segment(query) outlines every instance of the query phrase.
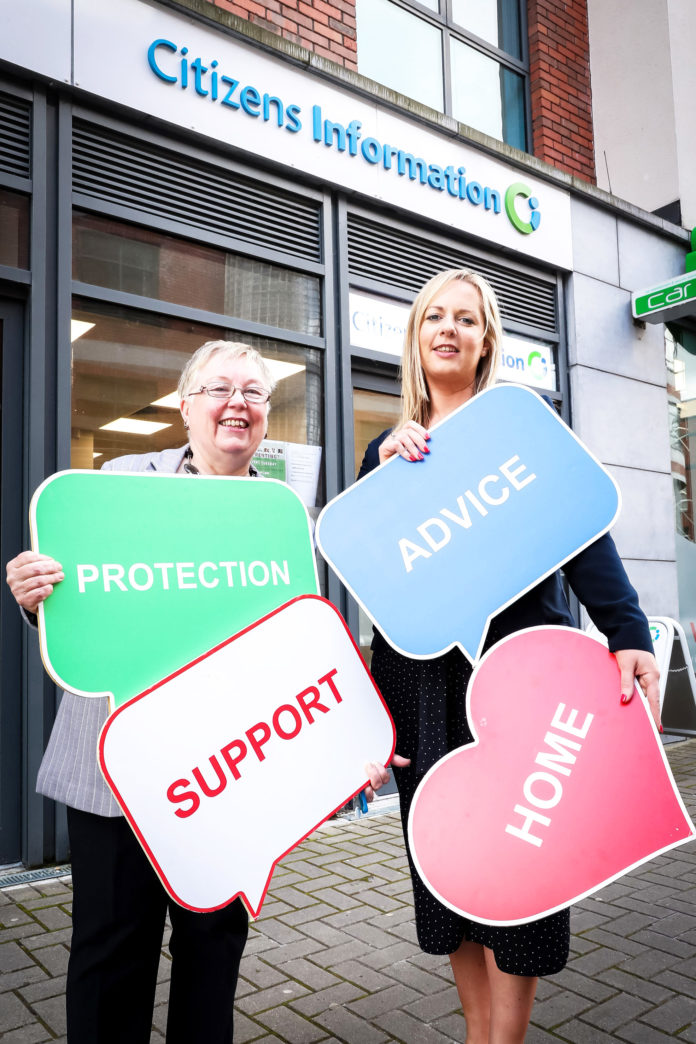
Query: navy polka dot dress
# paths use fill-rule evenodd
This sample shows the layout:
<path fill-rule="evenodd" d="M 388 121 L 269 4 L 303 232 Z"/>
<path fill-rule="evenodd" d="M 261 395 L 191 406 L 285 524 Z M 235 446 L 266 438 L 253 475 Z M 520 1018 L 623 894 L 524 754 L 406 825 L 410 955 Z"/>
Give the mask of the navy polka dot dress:
<path fill-rule="evenodd" d="M 569 953 L 569 910 L 564 910 L 529 924 L 507 927 L 485 925 L 463 918 L 440 903 L 423 884 L 411 860 L 406 829 L 410 805 L 418 785 L 430 767 L 449 751 L 473 741 L 465 715 L 466 688 L 472 667 L 456 648 L 441 657 L 427 661 L 411 659 L 395 652 L 377 632 L 373 642 L 372 673 L 393 717 L 397 734 L 396 752 L 411 759 L 411 767 L 404 769 L 393 769 L 400 797 L 402 821 L 413 885 L 418 942 L 423 951 L 434 954 L 454 953 L 464 939 L 483 944 L 493 950 L 498 967 L 504 972 L 529 976 L 554 974 L 564 967 Z"/>

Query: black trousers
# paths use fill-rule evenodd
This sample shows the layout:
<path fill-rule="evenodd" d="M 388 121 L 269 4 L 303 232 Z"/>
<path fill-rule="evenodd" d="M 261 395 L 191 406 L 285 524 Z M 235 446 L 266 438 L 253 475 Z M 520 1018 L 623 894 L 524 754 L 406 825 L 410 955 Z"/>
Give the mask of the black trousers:
<path fill-rule="evenodd" d="M 230 1044 L 233 1039 L 233 1004 L 240 962 L 248 932 L 248 917 L 240 899 L 213 913 L 194 913 L 171 901 L 125 819 L 102 817 L 68 807 L 68 822 L 73 878 L 73 932 L 66 987 L 68 1044 L 149 1044 L 162 937 L 167 909 L 172 923 L 170 946 L 172 961 L 166 1044 Z"/>

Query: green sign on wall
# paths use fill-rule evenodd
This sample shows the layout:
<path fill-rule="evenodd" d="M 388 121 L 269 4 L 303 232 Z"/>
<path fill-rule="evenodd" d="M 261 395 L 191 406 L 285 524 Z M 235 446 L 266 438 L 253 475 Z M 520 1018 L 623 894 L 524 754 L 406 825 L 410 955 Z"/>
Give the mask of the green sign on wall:
<path fill-rule="evenodd" d="M 662 323 L 672 321 L 690 314 L 696 313 L 696 270 L 632 294 L 632 313 L 634 318 L 653 323 Z"/>
<path fill-rule="evenodd" d="M 686 254 L 685 274 L 663 282 L 652 287 L 632 293 L 632 312 L 633 318 L 652 323 L 666 323 L 688 316 L 696 316 L 696 226 L 691 233 L 691 250 Z"/>

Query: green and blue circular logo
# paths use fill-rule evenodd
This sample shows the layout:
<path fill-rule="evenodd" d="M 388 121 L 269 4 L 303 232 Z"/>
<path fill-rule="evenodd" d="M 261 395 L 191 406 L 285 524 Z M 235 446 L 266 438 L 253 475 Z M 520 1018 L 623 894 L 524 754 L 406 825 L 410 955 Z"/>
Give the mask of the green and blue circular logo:
<path fill-rule="evenodd" d="M 531 189 L 522 182 L 516 182 L 509 186 L 505 194 L 505 208 L 508 218 L 516 229 L 523 234 L 530 234 L 539 228 L 541 217 L 538 200 L 533 194 Z M 527 219 L 522 218 L 516 208 L 516 203 L 518 199 L 526 201 L 529 211 Z"/>
<path fill-rule="evenodd" d="M 548 372 L 548 368 L 547 363 L 542 354 L 536 350 L 530 352 L 527 361 L 527 366 L 530 373 L 533 378 L 538 381 L 544 380 Z"/>

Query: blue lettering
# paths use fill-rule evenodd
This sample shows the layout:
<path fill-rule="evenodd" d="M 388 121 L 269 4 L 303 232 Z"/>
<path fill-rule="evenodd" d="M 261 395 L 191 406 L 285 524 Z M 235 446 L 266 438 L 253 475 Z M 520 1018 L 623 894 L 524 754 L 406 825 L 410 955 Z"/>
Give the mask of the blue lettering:
<path fill-rule="evenodd" d="M 291 103 L 286 110 L 286 117 L 287 121 L 286 128 L 289 132 L 294 133 L 298 132 L 302 126 L 299 116 L 301 110 L 300 106 Z"/>
<path fill-rule="evenodd" d="M 237 110 L 239 109 L 239 103 L 235 101 L 231 100 L 234 93 L 239 84 L 239 81 L 223 75 L 221 78 L 222 82 L 229 86 L 229 89 L 221 102 L 222 106 L 227 106 Z"/>
<path fill-rule="evenodd" d="M 385 170 L 390 170 L 392 166 L 392 160 L 396 155 L 398 159 L 398 149 L 386 143 L 383 148 L 383 165 Z"/>
<path fill-rule="evenodd" d="M 415 180 L 418 175 L 421 184 L 427 183 L 427 165 L 423 159 L 414 157 L 411 153 L 406 153 L 402 150 L 398 150 L 397 165 L 398 174 L 402 176 L 406 173 L 406 169 L 408 166 L 408 175 L 410 180 Z"/>
<path fill-rule="evenodd" d="M 514 357 L 510 355 L 505 356 L 504 353 L 501 357 L 502 365 L 507 368 L 521 370 L 525 369 L 524 361 L 522 357 Z"/>
<path fill-rule="evenodd" d="M 202 96 L 208 96 L 208 91 L 202 87 L 202 76 L 208 71 L 207 67 L 203 65 L 200 56 L 190 63 L 190 68 L 194 70 L 194 86 L 196 93 Z"/>
<path fill-rule="evenodd" d="M 314 105 L 312 111 L 313 139 L 316 142 L 321 141 L 322 115 L 320 106 Z"/>
<path fill-rule="evenodd" d="M 283 126 L 283 102 L 278 98 L 264 93 L 263 98 L 263 118 L 267 123 L 270 119 L 270 107 L 272 103 L 276 109 L 276 118 L 277 126 L 279 127 Z"/>
<path fill-rule="evenodd" d="M 354 157 L 357 153 L 357 143 L 361 136 L 360 129 L 362 125 L 360 121 L 354 120 L 350 122 L 346 132 L 349 144 L 349 154 Z"/>
<path fill-rule="evenodd" d="M 345 151 L 346 147 L 346 129 L 341 123 L 334 123 L 327 119 L 324 122 L 324 144 L 329 147 L 333 144 L 334 134 L 336 138 L 337 149 L 341 152 Z"/>
<path fill-rule="evenodd" d="M 321 105 L 312 105 L 312 139 L 343 153 L 348 150 L 350 156 L 356 156 L 359 150 L 364 161 L 372 166 L 381 165 L 387 171 L 396 168 L 397 174 L 441 192 L 445 190 L 452 198 L 467 199 L 474 207 L 483 203 L 486 210 L 501 213 L 501 195 L 497 190 L 466 179 L 466 167 L 440 166 L 389 144 L 383 144 L 373 136 L 362 138 L 362 123 L 355 119 L 346 125 L 323 118 Z M 200 56 L 189 62 L 187 46 L 178 48 L 174 41 L 159 37 L 148 46 L 147 55 L 149 67 L 158 78 L 168 84 L 180 83 L 182 90 L 189 86 L 189 70 L 192 74 L 195 93 L 236 111 L 242 108 L 245 113 L 255 118 L 262 115 L 264 122 L 272 122 L 292 133 L 302 130 L 301 107 L 295 104 L 285 106 L 280 97 L 266 93 L 262 94 L 252 85 L 242 87 L 236 100 L 240 80 L 218 73 L 218 60 L 212 60 L 207 67 Z M 166 71 L 159 63 L 159 50 L 181 55 L 179 77 Z M 517 369 L 524 368 L 523 360 L 503 356 L 503 365 Z M 539 215 L 534 212 L 529 223 L 536 227 Z M 360 320 L 355 312 L 353 318 L 356 325 Z"/>
<path fill-rule="evenodd" d="M 450 164 L 444 171 L 447 181 L 447 190 L 450 195 L 457 198 L 458 192 L 456 185 L 457 176 L 453 167 Z"/>
<path fill-rule="evenodd" d="M 445 189 L 445 173 L 441 167 L 432 164 L 429 166 L 428 183 L 431 187 L 441 191 Z"/>
<path fill-rule="evenodd" d="M 242 108 L 246 113 L 254 117 L 259 116 L 259 111 L 254 111 L 254 106 L 260 107 L 261 103 L 261 96 L 257 90 L 251 86 L 246 86 L 241 90 L 240 100 Z"/>
<path fill-rule="evenodd" d="M 501 210 L 501 198 L 499 192 L 488 187 L 484 187 L 484 205 L 486 210 L 490 210 L 492 205 L 494 213 L 498 214 Z"/>
<path fill-rule="evenodd" d="M 376 139 L 370 137 L 363 140 L 361 147 L 361 152 L 364 159 L 371 164 L 378 164 L 382 158 L 382 147 Z"/>
<path fill-rule="evenodd" d="M 177 51 L 177 46 L 171 41 L 162 38 L 154 41 L 150 46 L 147 53 L 148 63 L 151 69 L 156 76 L 167 83 L 176 83 L 178 77 L 166 74 L 158 65 L 156 59 L 156 50 L 159 48 L 164 48 L 174 53 Z"/>
<path fill-rule="evenodd" d="M 483 188 L 477 181 L 470 181 L 468 184 L 466 189 L 467 197 L 472 204 L 478 205 L 482 202 L 483 196 Z"/>

